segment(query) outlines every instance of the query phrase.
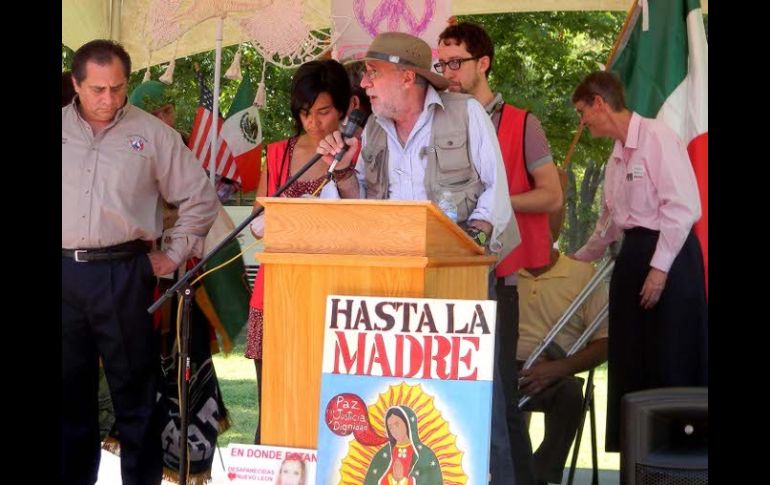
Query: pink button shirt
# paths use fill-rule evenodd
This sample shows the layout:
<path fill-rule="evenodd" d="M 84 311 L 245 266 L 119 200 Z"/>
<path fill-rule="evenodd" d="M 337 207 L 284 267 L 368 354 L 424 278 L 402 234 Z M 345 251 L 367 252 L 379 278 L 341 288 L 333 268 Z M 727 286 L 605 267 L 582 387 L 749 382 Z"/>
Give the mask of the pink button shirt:
<path fill-rule="evenodd" d="M 635 227 L 643 227 L 661 232 L 650 266 L 667 272 L 681 248 L 693 225 L 700 218 L 701 209 L 695 176 L 684 144 L 675 133 L 662 122 L 632 113 L 625 146 L 617 139 L 605 171 L 604 191 L 601 216 L 589 241 L 575 253 L 576 260 L 593 261 L 602 256 L 607 246 L 618 238 L 623 230 Z"/>

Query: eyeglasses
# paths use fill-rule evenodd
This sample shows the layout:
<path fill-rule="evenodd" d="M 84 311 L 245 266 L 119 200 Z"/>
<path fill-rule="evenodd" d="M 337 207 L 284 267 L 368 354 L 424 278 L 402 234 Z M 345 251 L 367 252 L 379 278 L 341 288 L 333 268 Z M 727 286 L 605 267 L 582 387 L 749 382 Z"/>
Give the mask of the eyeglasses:
<path fill-rule="evenodd" d="M 370 69 L 372 70 L 366 69 L 368 70 L 363 71 L 363 77 L 369 80 L 370 81 L 372 81 L 381 75 L 381 72 L 377 71 L 378 70 Z"/>
<path fill-rule="evenodd" d="M 443 73 L 445 69 L 445 66 L 447 66 L 452 70 L 459 70 L 463 62 L 479 59 L 479 56 L 472 57 L 461 59 L 452 59 L 445 62 L 441 61 L 434 64 L 433 66 L 438 73 Z"/>

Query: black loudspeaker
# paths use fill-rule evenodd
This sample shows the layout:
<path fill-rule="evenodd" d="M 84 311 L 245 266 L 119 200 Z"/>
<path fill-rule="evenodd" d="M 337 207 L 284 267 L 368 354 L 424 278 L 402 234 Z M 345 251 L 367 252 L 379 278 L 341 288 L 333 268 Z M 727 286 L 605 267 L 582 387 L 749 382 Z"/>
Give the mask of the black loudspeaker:
<path fill-rule="evenodd" d="M 622 399 L 621 410 L 622 427 L 620 436 L 621 444 L 621 485 L 708 485 L 708 388 L 694 388 L 660 388 L 626 394 Z"/>

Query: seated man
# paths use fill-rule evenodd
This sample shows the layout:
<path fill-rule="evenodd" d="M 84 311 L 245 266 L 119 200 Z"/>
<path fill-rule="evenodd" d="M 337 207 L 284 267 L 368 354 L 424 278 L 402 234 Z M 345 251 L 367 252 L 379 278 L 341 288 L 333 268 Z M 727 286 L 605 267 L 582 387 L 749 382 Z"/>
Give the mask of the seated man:
<path fill-rule="evenodd" d="M 585 347 L 569 357 L 565 356 L 608 301 L 607 285 L 603 281 L 593 292 L 557 335 L 553 342 L 530 368 L 520 371 L 519 385 L 522 394 L 531 396 L 522 410 L 544 412 L 544 439 L 534 454 L 535 477 L 538 484 L 561 483 L 566 459 L 582 418 L 582 380 L 573 375 L 591 369 L 606 361 L 608 335 L 606 318 Z M 572 259 L 552 248 L 550 263 L 546 267 L 520 269 L 518 289 L 519 295 L 520 333 L 516 357 L 520 368 L 593 276 L 596 270 L 592 265 Z"/>

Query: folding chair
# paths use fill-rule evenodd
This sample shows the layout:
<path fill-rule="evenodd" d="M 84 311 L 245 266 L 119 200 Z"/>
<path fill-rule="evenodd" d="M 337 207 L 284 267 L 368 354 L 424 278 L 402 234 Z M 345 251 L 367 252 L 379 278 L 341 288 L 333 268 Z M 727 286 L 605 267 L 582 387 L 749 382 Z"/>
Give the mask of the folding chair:
<path fill-rule="evenodd" d="M 585 413 L 590 410 L 592 466 L 592 476 L 591 485 L 599 485 L 598 470 L 597 438 L 596 425 L 593 378 L 595 369 L 590 369 L 584 394 L 582 409 L 583 418 L 576 434 L 569 474 L 568 476 L 567 485 L 573 484 L 582 436 L 583 429 L 585 424 Z"/>

